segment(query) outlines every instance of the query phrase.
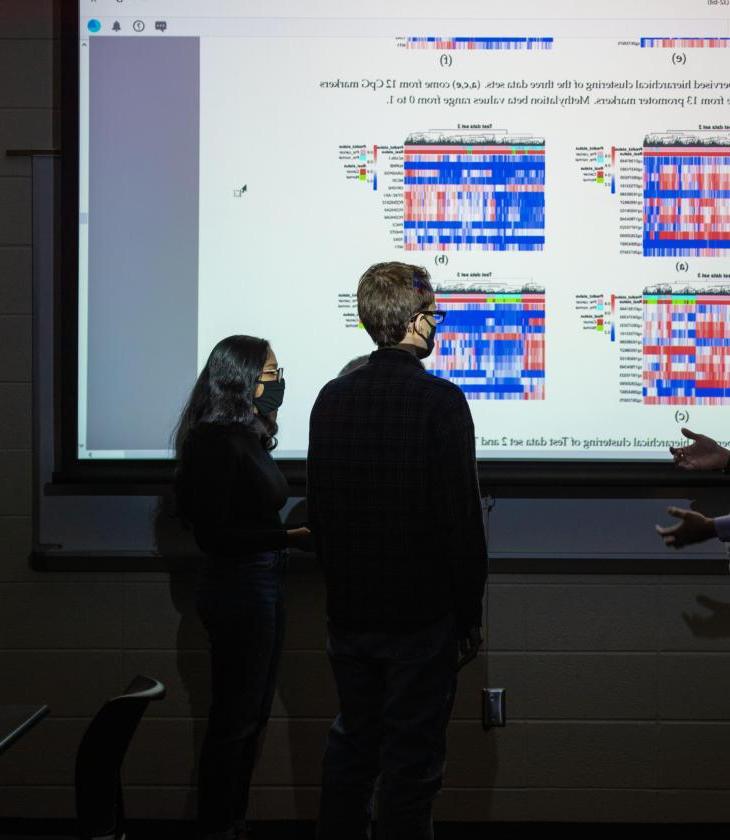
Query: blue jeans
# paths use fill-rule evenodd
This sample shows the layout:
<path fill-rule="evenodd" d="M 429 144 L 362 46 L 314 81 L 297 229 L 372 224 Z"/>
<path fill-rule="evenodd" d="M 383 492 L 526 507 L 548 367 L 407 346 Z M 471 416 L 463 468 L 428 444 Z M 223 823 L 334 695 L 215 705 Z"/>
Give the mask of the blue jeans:
<path fill-rule="evenodd" d="M 378 840 L 429 840 L 433 839 L 432 804 L 441 787 L 446 747 L 446 729 L 453 704 L 456 685 L 457 642 L 453 615 L 449 615 L 435 623 L 411 633 L 354 633 L 329 626 L 328 651 L 339 695 L 341 709 L 330 730 L 324 760 L 318 836 L 321 840 L 366 840 L 370 835 L 374 786 L 378 777 Z"/>
<path fill-rule="evenodd" d="M 238 561 L 211 558 L 199 586 L 197 601 L 198 613 L 208 633 L 210 645 L 211 683 L 211 702 L 206 733 L 200 757 L 198 793 L 198 818 L 202 836 L 232 837 L 245 818 L 259 737 L 270 715 L 283 639 L 285 616 L 283 597 L 283 580 L 286 563 L 286 552 L 269 551 Z"/>

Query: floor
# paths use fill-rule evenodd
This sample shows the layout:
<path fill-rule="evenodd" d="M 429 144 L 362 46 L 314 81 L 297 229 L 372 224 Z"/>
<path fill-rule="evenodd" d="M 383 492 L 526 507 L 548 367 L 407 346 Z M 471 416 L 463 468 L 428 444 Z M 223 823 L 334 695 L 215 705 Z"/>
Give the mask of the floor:
<path fill-rule="evenodd" d="M 663 835 L 667 829 L 678 828 L 684 831 L 701 828 L 722 830 L 722 824 L 705 824 L 659 825 L 551 823 L 438 823 L 435 832 L 435 840 L 494 840 L 498 832 L 513 832 L 522 830 L 559 832 L 561 836 L 584 836 L 588 829 L 592 838 L 597 835 L 615 837 L 616 833 L 636 828 L 645 836 L 657 828 Z M 29 820 L 12 820 L 0 819 L 0 840 L 61 840 L 75 836 L 73 821 Z M 125 840 L 196 840 L 194 825 L 189 822 L 161 821 L 128 821 Z M 279 822 L 267 822 L 252 825 L 252 840 L 315 840 L 315 827 L 313 823 Z M 377 840 L 377 832 L 373 831 L 373 840 Z"/>

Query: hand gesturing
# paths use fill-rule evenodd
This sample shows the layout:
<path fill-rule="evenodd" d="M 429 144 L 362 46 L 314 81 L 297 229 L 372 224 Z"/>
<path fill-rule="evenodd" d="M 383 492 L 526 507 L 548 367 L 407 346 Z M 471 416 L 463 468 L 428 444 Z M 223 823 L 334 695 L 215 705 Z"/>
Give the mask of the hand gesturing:
<path fill-rule="evenodd" d="M 716 537 L 715 527 L 713 520 L 698 512 L 670 506 L 667 511 L 670 515 L 680 520 L 677 524 L 665 527 L 657 525 L 656 530 L 667 546 L 679 548 Z"/>
<path fill-rule="evenodd" d="M 719 470 L 727 466 L 730 459 L 730 451 L 721 446 L 713 439 L 704 435 L 694 433 L 684 426 L 681 430 L 684 436 L 695 442 L 689 445 L 680 447 L 670 447 L 670 451 L 676 464 L 681 468 L 689 470 Z"/>

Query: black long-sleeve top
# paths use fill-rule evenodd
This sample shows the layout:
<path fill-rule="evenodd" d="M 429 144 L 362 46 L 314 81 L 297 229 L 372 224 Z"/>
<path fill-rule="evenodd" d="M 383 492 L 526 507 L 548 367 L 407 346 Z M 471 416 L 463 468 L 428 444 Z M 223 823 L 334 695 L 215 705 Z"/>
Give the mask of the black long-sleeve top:
<path fill-rule="evenodd" d="M 192 524 L 196 540 L 202 551 L 211 556 L 225 558 L 244 558 L 260 551 L 285 548 L 286 544 L 286 531 L 281 522 L 278 511 L 284 506 L 288 496 L 287 481 L 255 432 L 239 424 L 201 423 L 190 432 L 183 447 L 178 478 L 178 497 L 182 514 Z"/>
<path fill-rule="evenodd" d="M 476 467 L 473 423 L 466 399 L 457 385 L 428 374 L 419 360 L 405 349 L 387 348 L 374 352 L 365 366 L 328 383 L 319 394 L 311 414 L 308 465 L 308 514 L 326 579 L 328 616 L 336 625 L 357 630 L 403 630 L 434 621 L 454 610 L 460 631 L 480 624 L 487 556 Z"/>

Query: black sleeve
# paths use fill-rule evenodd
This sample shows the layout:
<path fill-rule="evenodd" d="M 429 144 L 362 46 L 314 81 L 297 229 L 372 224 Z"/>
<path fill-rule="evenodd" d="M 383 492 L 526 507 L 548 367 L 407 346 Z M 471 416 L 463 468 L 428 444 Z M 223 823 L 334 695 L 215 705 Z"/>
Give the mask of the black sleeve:
<path fill-rule="evenodd" d="M 477 472 L 473 421 L 465 397 L 458 392 L 439 416 L 436 437 L 436 459 L 438 482 L 436 489 L 439 509 L 436 514 L 439 530 L 443 527 L 442 540 L 452 565 L 455 589 L 457 626 L 461 635 L 465 635 L 469 628 L 481 625 L 483 599 L 487 568 L 487 547 L 483 524 L 481 501 Z"/>
<path fill-rule="evenodd" d="M 312 434 L 313 425 L 316 421 L 319 400 L 319 396 L 312 409 L 310 416 L 308 451 L 306 466 L 306 492 L 308 525 L 314 541 L 316 554 L 321 555 L 319 544 L 320 531 L 316 493 L 316 482 L 314 474 L 314 467 L 318 454 L 316 447 L 316 441 Z"/>
<path fill-rule="evenodd" d="M 193 524 L 196 539 L 201 549 L 208 554 L 234 557 L 261 551 L 286 547 L 287 537 L 284 527 L 273 529 L 257 529 L 248 525 L 241 527 L 231 524 L 231 502 L 234 491 L 234 483 L 241 480 L 236 453 L 223 436 L 212 437 L 203 445 L 192 445 L 184 466 L 183 481 L 187 516 Z"/>
<path fill-rule="evenodd" d="M 197 541 L 205 553 L 225 557 L 232 557 L 243 556 L 262 551 L 283 549 L 287 547 L 287 534 L 285 528 L 256 530 L 249 528 L 226 527 L 208 530 L 196 526 L 194 530 Z"/>

